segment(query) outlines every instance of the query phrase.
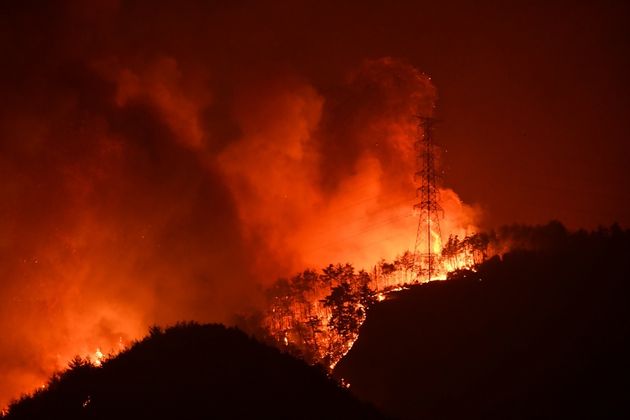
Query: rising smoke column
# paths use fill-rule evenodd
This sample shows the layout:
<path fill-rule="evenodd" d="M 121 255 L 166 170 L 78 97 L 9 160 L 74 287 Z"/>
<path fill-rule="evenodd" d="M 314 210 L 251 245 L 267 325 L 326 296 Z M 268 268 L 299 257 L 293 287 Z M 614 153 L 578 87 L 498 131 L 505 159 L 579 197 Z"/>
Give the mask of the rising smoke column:
<path fill-rule="evenodd" d="M 101 1 L 83 7 L 80 2 L 68 2 L 59 7 L 21 4 L 2 16 L 4 63 L 0 80 L 4 95 L 0 108 L 0 354 L 0 404 L 43 383 L 53 370 L 64 366 L 74 354 L 91 354 L 98 348 L 108 351 L 144 334 L 149 325 L 172 323 L 183 319 L 228 322 L 233 314 L 257 304 L 262 286 L 304 268 L 345 261 L 367 268 L 381 258 L 390 258 L 410 247 L 415 237 L 413 159 L 414 113 L 432 107 L 436 93 L 428 78 L 409 65 L 394 59 L 368 60 L 338 72 L 333 83 L 317 84 L 320 68 L 268 61 L 259 38 L 242 35 L 238 25 L 250 23 L 242 9 L 204 5 L 171 9 L 141 3 Z M 443 191 L 447 231 L 464 231 L 472 221 L 472 214 L 451 191 Z M 224 48 L 226 38 L 245 48 Z"/>
<path fill-rule="evenodd" d="M 414 141 L 417 135 L 417 115 L 432 114 L 437 92 L 428 77 L 409 65 L 391 58 L 366 61 L 350 72 L 335 90 L 324 97 L 311 85 L 293 79 L 290 83 L 273 82 L 264 90 L 247 89 L 238 100 L 237 113 L 243 136 L 219 154 L 219 164 L 238 205 L 240 219 L 247 239 L 258 251 L 257 265 L 265 272 L 296 272 L 306 266 L 316 268 L 335 262 L 349 262 L 360 268 L 368 269 L 381 258 L 392 259 L 406 250 L 413 249 L 417 217 L 412 210 L 416 186 L 412 179 L 416 168 Z M 474 228 L 475 210 L 462 204 L 453 191 L 442 188 L 441 197 L 445 210 L 444 235 L 455 234 L 462 236 Z"/>

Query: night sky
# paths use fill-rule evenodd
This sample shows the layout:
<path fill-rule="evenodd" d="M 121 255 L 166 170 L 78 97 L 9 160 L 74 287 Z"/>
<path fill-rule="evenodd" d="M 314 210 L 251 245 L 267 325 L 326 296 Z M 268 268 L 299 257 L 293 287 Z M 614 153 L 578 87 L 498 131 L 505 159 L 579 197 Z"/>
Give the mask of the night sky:
<path fill-rule="evenodd" d="M 630 223 L 630 177 L 625 166 L 630 152 L 628 115 L 629 111 L 629 5 L 622 1 L 586 2 L 563 1 L 519 2 L 411 2 L 373 2 L 328 6 L 294 6 L 289 13 L 280 7 L 270 13 L 276 54 L 284 59 L 301 62 L 326 74 L 362 58 L 386 55 L 403 58 L 431 76 L 438 89 L 440 125 L 436 137 L 448 151 L 445 181 L 466 201 L 480 204 L 485 212 L 484 222 L 489 226 L 511 223 L 542 223 L 556 218 L 572 228 L 592 228 L 617 221 L 626 226 Z"/>

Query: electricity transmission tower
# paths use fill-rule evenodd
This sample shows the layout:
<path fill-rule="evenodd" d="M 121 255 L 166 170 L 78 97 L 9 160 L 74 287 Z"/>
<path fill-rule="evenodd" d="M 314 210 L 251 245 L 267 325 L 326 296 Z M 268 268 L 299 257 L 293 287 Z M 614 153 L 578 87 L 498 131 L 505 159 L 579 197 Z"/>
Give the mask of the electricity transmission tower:
<path fill-rule="evenodd" d="M 414 251 L 414 257 L 416 261 L 416 281 L 419 281 L 421 274 L 426 273 L 429 282 L 437 267 L 438 255 L 434 250 L 435 246 L 440 246 L 441 236 L 439 221 L 439 215 L 444 213 L 439 203 L 438 178 L 436 171 L 436 146 L 433 139 L 433 127 L 436 121 L 433 117 L 418 116 L 417 137 L 415 143 L 417 170 L 415 174 L 415 179 L 419 186 L 416 191 L 419 201 L 414 205 L 414 209 L 420 212 Z"/>

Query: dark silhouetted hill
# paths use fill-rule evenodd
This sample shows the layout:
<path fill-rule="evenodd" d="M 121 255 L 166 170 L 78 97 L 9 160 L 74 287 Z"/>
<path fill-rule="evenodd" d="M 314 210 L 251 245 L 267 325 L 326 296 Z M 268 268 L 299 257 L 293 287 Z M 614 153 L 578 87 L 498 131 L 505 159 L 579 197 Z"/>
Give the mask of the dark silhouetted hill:
<path fill-rule="evenodd" d="M 7 419 L 163 419 L 265 418 L 379 418 L 378 413 L 372 408 L 358 401 L 319 370 L 250 338 L 239 330 L 218 325 L 181 324 L 163 331 L 153 327 L 150 335 L 116 357 L 104 362 L 100 369 L 77 359 L 70 369 L 50 380 L 49 387 L 12 405 Z"/>
<path fill-rule="evenodd" d="M 436 419 L 452 419 L 629 418 L 630 391 L 628 369 L 630 327 L 630 233 L 617 227 L 592 233 L 579 232 L 570 235 L 555 223 L 524 236 L 539 237 L 544 245 L 510 253 L 486 262 L 475 272 L 464 271 L 453 274 L 451 280 L 413 287 L 378 305 L 370 311 L 353 348 L 337 366 L 335 375 L 346 378 L 356 396 L 373 403 L 385 413 L 403 418 Z"/>

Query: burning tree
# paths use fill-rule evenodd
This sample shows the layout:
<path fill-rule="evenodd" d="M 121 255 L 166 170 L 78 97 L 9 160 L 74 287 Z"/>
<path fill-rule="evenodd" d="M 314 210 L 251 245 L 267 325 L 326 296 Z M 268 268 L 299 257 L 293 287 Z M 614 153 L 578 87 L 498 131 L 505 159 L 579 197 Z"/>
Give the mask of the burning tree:
<path fill-rule="evenodd" d="M 329 347 L 328 357 L 331 363 L 336 363 L 349 349 L 355 340 L 361 325 L 365 319 L 368 308 L 377 301 L 374 291 L 369 286 L 371 280 L 369 275 L 364 271 L 354 274 L 353 269 L 350 265 L 340 266 L 331 266 L 324 270 L 324 275 L 335 280 L 339 284 L 332 288 L 331 292 L 323 301 L 324 306 L 331 309 L 331 314 L 328 324 L 328 328 L 333 334 Z"/>
<path fill-rule="evenodd" d="M 465 236 L 461 241 L 457 235 L 451 235 L 443 247 L 441 252 L 442 262 L 446 267 L 447 271 L 464 268 L 469 268 L 479 264 L 486 260 L 488 256 L 488 249 L 490 242 L 490 236 L 485 233 L 477 233 Z"/>
<path fill-rule="evenodd" d="M 322 364 L 330 369 L 349 350 L 357 335 L 359 328 L 365 319 L 367 310 L 376 300 L 375 292 L 370 287 L 371 277 L 364 271 L 356 272 L 351 264 L 331 264 L 319 273 L 308 269 L 288 280 L 280 279 L 270 288 L 267 295 L 268 307 L 262 318 L 262 325 L 268 336 L 279 346 L 313 364 Z"/>
<path fill-rule="evenodd" d="M 383 260 L 376 265 L 370 274 L 362 270 L 357 272 L 351 264 L 331 264 L 320 271 L 306 270 L 289 279 L 279 279 L 267 290 L 267 309 L 256 318 L 254 329 L 272 341 L 275 345 L 312 364 L 320 364 L 330 369 L 349 351 L 358 336 L 358 332 L 367 315 L 367 311 L 376 301 L 385 299 L 387 293 L 417 282 L 417 262 L 414 253 L 406 251 L 390 263 Z M 448 272 L 465 268 L 473 268 L 487 258 L 491 236 L 482 233 L 465 236 L 461 241 L 458 236 L 450 236 L 435 259 L 436 271 L 445 278 Z"/>

